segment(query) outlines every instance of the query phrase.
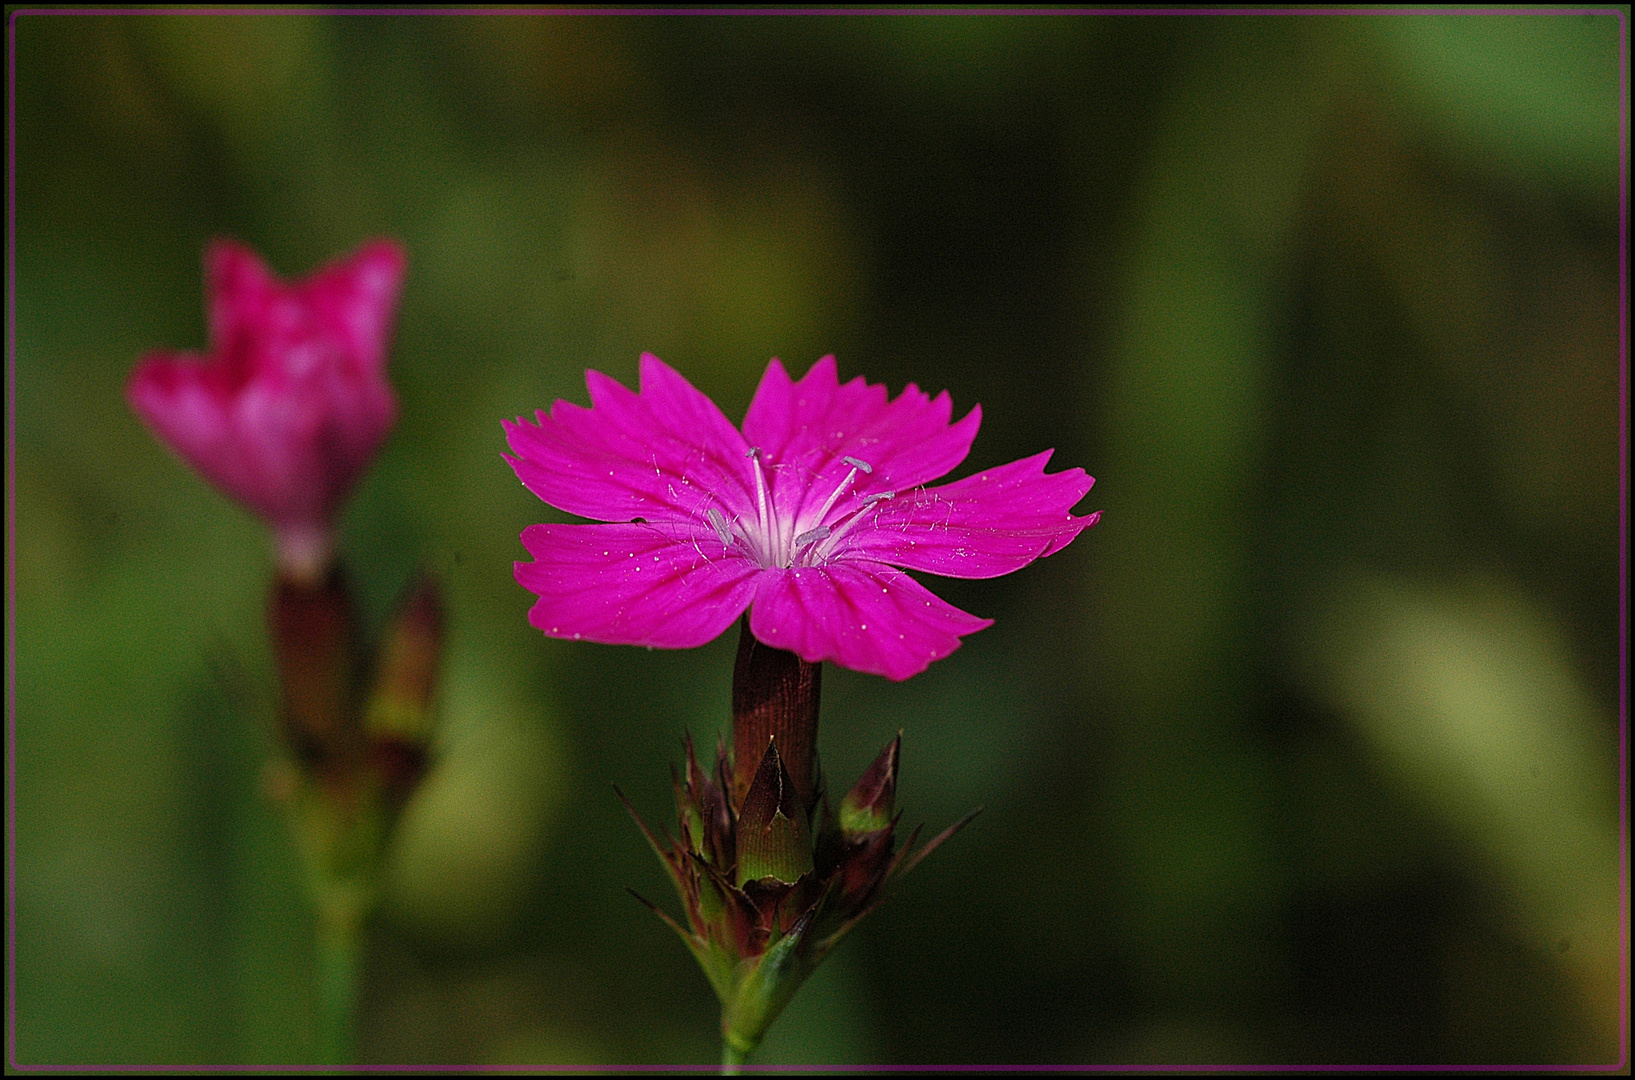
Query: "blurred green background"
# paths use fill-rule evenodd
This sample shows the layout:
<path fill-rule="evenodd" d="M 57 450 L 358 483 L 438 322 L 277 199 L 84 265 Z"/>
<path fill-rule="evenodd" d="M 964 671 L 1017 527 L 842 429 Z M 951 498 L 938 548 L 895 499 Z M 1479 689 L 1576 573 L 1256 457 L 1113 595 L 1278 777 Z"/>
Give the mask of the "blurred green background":
<path fill-rule="evenodd" d="M 682 654 L 549 641 L 530 628 L 511 568 L 525 524 L 556 519 L 503 465 L 500 420 L 583 395 L 587 366 L 633 383 L 639 352 L 655 351 L 739 419 L 770 356 L 799 371 L 832 350 L 844 376 L 950 391 L 960 414 L 980 401 L 985 424 L 962 474 L 1047 448 L 1100 479 L 1085 504 L 1105 519 L 1061 554 L 994 582 L 929 581 L 938 594 L 997 623 L 908 683 L 829 670 L 820 748 L 841 790 L 901 727 L 907 819 L 939 828 L 978 803 L 988 809 L 851 936 L 774 1028 L 760 1062 L 1613 1062 L 1619 1051 L 1619 51 L 1628 11 L 1556 16 L 1031 17 L 16 16 L 16 1063 L 253 1063 L 312 1059 L 311 934 L 286 829 L 263 793 L 274 685 L 262 621 L 271 560 L 263 531 L 159 446 L 124 405 L 123 380 L 147 348 L 205 346 L 199 256 L 212 236 L 237 236 L 295 277 L 379 234 L 401 238 L 411 255 L 390 370 L 402 419 L 345 516 L 345 547 L 375 620 L 418 564 L 442 576 L 451 612 L 438 766 L 401 823 L 388 898 L 371 937 L 362 1017 L 364 1055 L 375 1062 L 714 1063 L 718 1008 L 691 956 L 623 887 L 675 904 L 660 869 L 610 791 L 617 782 L 651 821 L 672 817 L 667 770 L 687 729 L 708 745 L 726 722 L 734 635 Z"/>

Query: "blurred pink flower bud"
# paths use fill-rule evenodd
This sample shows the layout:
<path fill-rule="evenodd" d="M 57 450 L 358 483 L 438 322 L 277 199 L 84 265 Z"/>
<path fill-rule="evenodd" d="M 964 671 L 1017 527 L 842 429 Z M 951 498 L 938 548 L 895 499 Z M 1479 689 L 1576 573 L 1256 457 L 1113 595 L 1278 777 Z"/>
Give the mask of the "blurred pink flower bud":
<path fill-rule="evenodd" d="M 320 578 L 330 558 L 334 516 L 394 424 L 396 404 L 384 374 L 389 334 L 406 261 L 402 247 L 389 240 L 371 241 L 351 256 L 290 285 L 277 281 L 255 253 L 234 241 L 214 241 L 205 255 L 210 344 L 207 356 L 158 349 L 143 358 L 126 387 L 130 404 L 157 435 L 220 490 L 266 520 L 274 531 L 281 570 L 300 580 Z"/>

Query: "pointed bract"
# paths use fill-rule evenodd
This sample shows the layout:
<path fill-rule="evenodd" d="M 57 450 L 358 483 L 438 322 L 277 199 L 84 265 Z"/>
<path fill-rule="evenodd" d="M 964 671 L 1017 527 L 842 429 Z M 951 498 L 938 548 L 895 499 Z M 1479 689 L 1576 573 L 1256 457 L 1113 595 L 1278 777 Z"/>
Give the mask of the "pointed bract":
<path fill-rule="evenodd" d="M 812 843 L 806 812 L 795 786 L 783 764 L 775 741 L 769 744 L 740 809 L 736 826 L 737 881 L 740 886 L 770 878 L 780 883 L 793 884 L 812 869 Z"/>
<path fill-rule="evenodd" d="M 850 841 L 837 870 L 837 877 L 840 896 L 839 907 L 846 911 L 859 911 L 865 907 L 883 882 L 894 855 L 894 840 L 892 823 L 888 822 L 887 827 L 858 840 Z"/>
<path fill-rule="evenodd" d="M 678 788 L 677 799 L 683 822 L 696 823 L 697 834 L 693 839 L 692 849 L 714 865 L 731 866 L 735 861 L 735 849 L 733 820 L 720 784 L 706 775 L 698 764 L 692 740 L 690 734 L 683 737 L 686 760 L 685 786 Z"/>

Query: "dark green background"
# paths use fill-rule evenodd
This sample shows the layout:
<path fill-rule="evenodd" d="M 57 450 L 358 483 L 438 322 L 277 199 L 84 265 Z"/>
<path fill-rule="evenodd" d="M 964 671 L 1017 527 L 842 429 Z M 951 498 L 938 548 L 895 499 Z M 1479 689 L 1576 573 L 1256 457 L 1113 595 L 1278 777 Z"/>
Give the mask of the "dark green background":
<path fill-rule="evenodd" d="M 985 424 L 963 473 L 1055 446 L 1057 467 L 1086 466 L 1104 521 L 1060 554 L 1002 580 L 930 585 L 996 625 L 907 683 L 829 669 L 820 743 L 832 785 L 843 788 L 901 727 L 907 819 L 938 828 L 978 803 L 987 811 L 849 938 L 772 1031 L 763 1062 L 1589 1062 L 1618 1055 L 1618 63 L 1627 10 L 1552 16 L 1025 17 L 16 16 L 16 1045 L 17 1063 L 298 1062 L 313 1056 L 310 928 L 284 826 L 261 792 L 274 686 L 261 618 L 271 565 L 263 530 L 166 453 L 124 405 L 123 380 L 147 348 L 205 346 L 199 258 L 210 237 L 237 236 L 295 277 L 379 234 L 399 237 L 411 255 L 390 369 L 402 419 L 345 515 L 345 549 L 376 620 L 418 563 L 441 575 L 451 611 L 439 766 L 404 820 L 366 971 L 363 1053 L 378 1062 L 713 1062 L 718 1054 L 714 997 L 682 946 L 623 891 L 674 900 L 609 785 L 662 821 L 683 730 L 711 743 L 726 721 L 733 637 L 680 654 L 546 641 L 510 571 L 526 523 L 555 519 L 503 465 L 500 420 L 583 395 L 587 366 L 632 382 L 641 350 L 657 352 L 739 419 L 770 355 L 799 371 L 832 350 L 843 375 L 949 391 L 960 414 L 980 401 Z"/>

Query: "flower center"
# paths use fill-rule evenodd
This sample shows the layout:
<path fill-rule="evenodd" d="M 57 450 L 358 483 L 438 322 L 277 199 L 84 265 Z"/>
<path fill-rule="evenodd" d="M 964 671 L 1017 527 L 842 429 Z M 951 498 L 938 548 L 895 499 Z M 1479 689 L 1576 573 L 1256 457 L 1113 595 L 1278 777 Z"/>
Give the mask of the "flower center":
<path fill-rule="evenodd" d="M 859 473 L 871 474 L 874 468 L 863 460 L 848 456 L 842 459 L 851 468 L 815 514 L 799 514 L 787 520 L 781 517 L 771 496 L 762 451 L 754 446 L 746 454 L 754 463 L 756 490 L 756 515 L 752 523 L 741 518 L 728 519 L 717 507 L 707 508 L 706 516 L 718 539 L 728 548 L 737 546 L 764 568 L 819 565 L 833 554 L 839 541 L 854 527 L 865 511 L 880 501 L 893 498 L 895 493 L 885 492 L 870 496 L 855 510 L 832 525 L 821 524 L 838 501 L 851 487 Z"/>

